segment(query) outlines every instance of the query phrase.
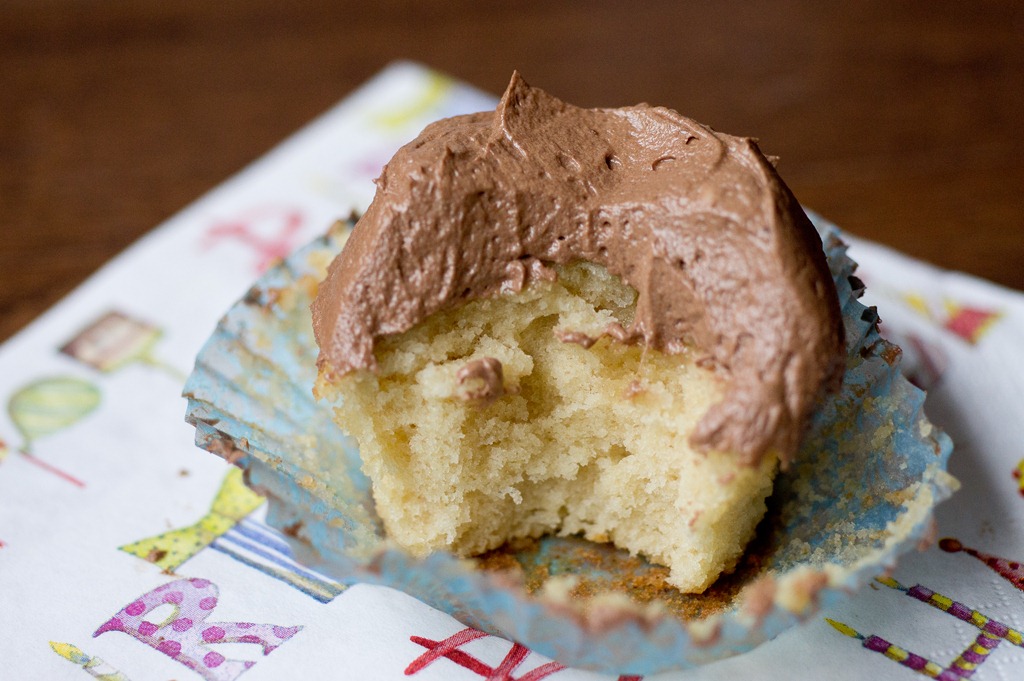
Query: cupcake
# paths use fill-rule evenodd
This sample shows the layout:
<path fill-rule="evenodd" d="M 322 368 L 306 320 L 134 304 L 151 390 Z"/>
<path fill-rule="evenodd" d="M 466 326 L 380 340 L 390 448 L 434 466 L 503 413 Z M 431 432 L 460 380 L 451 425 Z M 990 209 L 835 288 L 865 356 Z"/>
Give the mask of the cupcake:
<path fill-rule="evenodd" d="M 435 126 L 397 155 L 379 180 L 379 196 L 357 226 L 346 220 L 266 272 L 224 316 L 198 356 L 184 390 L 198 445 L 244 469 L 246 483 L 268 498 L 267 522 L 280 529 L 306 563 L 345 584 L 376 584 L 399 589 L 477 629 L 516 641 L 563 664 L 610 673 L 646 674 L 698 665 L 746 651 L 847 598 L 927 537 L 933 508 L 957 486 L 945 470 L 952 444 L 923 414 L 924 395 L 899 374 L 899 349 L 879 338 L 876 313 L 857 302 L 862 288 L 836 227 L 800 209 L 752 141 L 721 135 L 662 108 L 580 111 L 514 79 L 496 113 L 457 118 Z"/>
<path fill-rule="evenodd" d="M 515 73 L 496 111 L 437 121 L 397 153 L 380 175 L 376 197 L 322 283 L 311 311 L 319 351 L 316 395 L 334 405 L 337 424 L 356 439 L 386 535 L 416 557 L 441 550 L 472 557 L 514 541 L 554 534 L 610 543 L 668 568 L 668 583 L 683 592 L 701 592 L 736 564 L 765 512 L 777 469 L 792 464 L 812 414 L 824 394 L 840 385 L 845 359 L 844 333 L 838 300 L 817 232 L 753 140 L 720 134 L 668 109 L 645 106 L 590 110 L 573 107 L 527 84 Z"/>

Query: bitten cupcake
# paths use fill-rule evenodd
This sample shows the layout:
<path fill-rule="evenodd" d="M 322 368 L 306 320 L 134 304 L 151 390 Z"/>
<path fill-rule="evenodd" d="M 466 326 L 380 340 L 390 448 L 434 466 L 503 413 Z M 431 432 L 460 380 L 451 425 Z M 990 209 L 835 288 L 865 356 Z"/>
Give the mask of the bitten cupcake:
<path fill-rule="evenodd" d="M 700 592 L 735 565 L 761 519 L 776 470 L 791 464 L 821 396 L 841 382 L 845 353 L 842 317 L 819 237 L 770 162 L 750 139 L 721 134 L 665 108 L 580 109 L 560 101 L 514 76 L 496 111 L 436 122 L 397 153 L 379 177 L 376 197 L 322 283 L 311 311 L 319 353 L 316 394 L 336 404 L 336 423 L 356 438 L 380 518 L 390 539 L 418 557 L 440 549 L 471 557 L 514 539 L 560 533 L 610 543 L 670 568 L 668 581 L 683 592 Z"/>

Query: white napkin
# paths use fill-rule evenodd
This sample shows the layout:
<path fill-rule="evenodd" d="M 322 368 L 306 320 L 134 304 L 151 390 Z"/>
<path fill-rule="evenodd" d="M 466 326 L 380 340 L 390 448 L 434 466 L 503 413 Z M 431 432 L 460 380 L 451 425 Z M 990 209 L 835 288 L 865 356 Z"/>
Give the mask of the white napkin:
<path fill-rule="evenodd" d="M 495 99 L 415 64 L 397 63 L 260 160 L 173 217 L 95 274 L 73 293 L 0 349 L 0 499 L 0 674 L 2 678 L 210 679 L 389 678 L 438 679 L 594 679 L 600 675 L 565 668 L 510 642 L 469 631 L 456 620 L 386 587 L 357 586 L 346 589 L 292 561 L 287 545 L 264 522 L 262 501 L 238 487 L 224 462 L 194 447 L 180 394 L 184 375 L 218 319 L 269 263 L 324 231 L 334 219 L 370 203 L 373 179 L 393 152 L 432 119 L 493 108 Z M 964 488 L 938 510 L 939 547 L 906 558 L 889 583 L 872 585 L 846 603 L 752 652 L 696 670 L 658 676 L 667 679 L 809 679 L 914 678 L 908 663 L 932 672 L 957 664 L 983 681 L 1018 678 L 1024 673 L 1020 634 L 1024 621 L 1024 546 L 1020 522 L 1024 503 L 1014 473 L 1024 454 L 1024 296 L 973 278 L 935 268 L 856 239 L 851 250 L 888 335 L 905 348 L 905 362 L 916 379 L 933 386 L 927 411 L 956 441 L 951 467 Z"/>

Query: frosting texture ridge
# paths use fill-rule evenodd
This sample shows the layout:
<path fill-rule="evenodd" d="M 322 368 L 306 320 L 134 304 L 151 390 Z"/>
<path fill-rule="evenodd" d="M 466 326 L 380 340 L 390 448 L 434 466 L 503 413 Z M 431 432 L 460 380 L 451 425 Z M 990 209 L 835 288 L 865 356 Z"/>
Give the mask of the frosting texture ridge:
<path fill-rule="evenodd" d="M 404 332 L 431 314 L 473 298 L 518 291 L 534 279 L 555 277 L 552 265 L 584 260 L 600 264 L 638 290 L 634 322 L 614 338 L 641 342 L 668 353 L 695 352 L 715 366 L 727 383 L 726 396 L 703 416 L 690 440 L 699 449 L 729 451 L 752 463 L 771 450 L 788 463 L 821 391 L 838 383 L 843 367 L 843 330 L 836 296 L 817 234 L 796 201 L 753 140 L 718 133 L 669 109 L 644 105 L 615 109 L 580 109 L 529 86 L 515 73 L 496 111 L 455 117 L 431 124 L 388 163 L 377 182 L 377 194 L 322 284 L 312 308 L 321 370 L 340 375 L 356 369 L 375 369 L 374 342 L 381 336 Z"/>

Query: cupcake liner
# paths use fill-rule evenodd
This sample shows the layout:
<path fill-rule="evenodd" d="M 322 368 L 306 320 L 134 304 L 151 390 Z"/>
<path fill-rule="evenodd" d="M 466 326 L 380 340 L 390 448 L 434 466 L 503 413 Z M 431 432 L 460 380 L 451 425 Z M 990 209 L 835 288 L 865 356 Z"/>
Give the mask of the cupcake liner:
<path fill-rule="evenodd" d="M 878 336 L 876 312 L 856 301 L 861 287 L 835 227 L 812 215 L 821 235 L 843 312 L 847 338 L 847 370 L 842 389 L 819 406 L 794 467 L 777 477 L 768 512 L 741 564 L 702 595 L 681 595 L 658 582 L 659 568 L 611 547 L 573 538 L 550 537 L 500 552 L 496 563 L 516 568 L 505 572 L 440 551 L 418 560 L 385 538 L 355 444 L 332 421 L 332 406 L 312 399 L 317 350 L 312 333 L 309 305 L 329 262 L 341 247 L 353 222 L 338 223 L 331 231 L 266 273 L 222 320 L 201 351 L 185 389 L 188 422 L 195 426 L 197 444 L 243 468 L 249 485 L 269 498 L 268 521 L 288 535 L 305 562 L 342 582 L 379 584 L 402 590 L 476 628 L 515 640 L 564 664 L 611 673 L 645 674 L 694 666 L 747 651 L 839 601 L 895 564 L 896 558 L 928 537 L 933 507 L 957 487 L 945 470 L 952 445 L 923 415 L 924 394 L 903 378 L 898 368 L 901 351 Z"/>

